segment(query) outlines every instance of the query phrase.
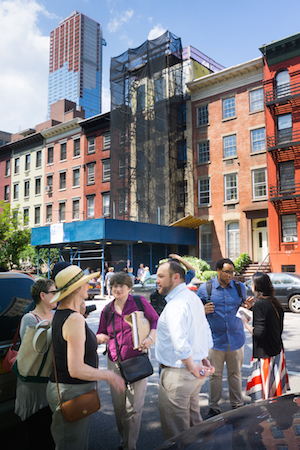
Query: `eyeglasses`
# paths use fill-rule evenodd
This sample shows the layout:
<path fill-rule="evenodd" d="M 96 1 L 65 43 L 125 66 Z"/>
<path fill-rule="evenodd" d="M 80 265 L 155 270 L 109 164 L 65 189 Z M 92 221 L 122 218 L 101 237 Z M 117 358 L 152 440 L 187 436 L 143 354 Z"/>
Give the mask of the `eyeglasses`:
<path fill-rule="evenodd" d="M 235 273 L 235 271 L 227 271 L 229 270 L 223 271 L 225 270 L 221 269 L 223 273 L 227 274 L 225 275 L 229 275 L 233 276 Z"/>
<path fill-rule="evenodd" d="M 52 290 L 54 291 L 48 291 L 47 294 L 55 294 L 56 292 L 56 290 Z"/>

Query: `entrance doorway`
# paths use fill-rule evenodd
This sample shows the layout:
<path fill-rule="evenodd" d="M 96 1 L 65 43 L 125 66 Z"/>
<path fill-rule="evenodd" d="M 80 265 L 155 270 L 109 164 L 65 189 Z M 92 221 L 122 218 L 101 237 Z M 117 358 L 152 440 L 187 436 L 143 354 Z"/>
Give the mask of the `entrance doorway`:
<path fill-rule="evenodd" d="M 267 256 L 269 252 L 268 242 L 267 219 L 256 219 L 252 222 L 253 224 L 253 250 L 254 262 L 262 262 Z"/>

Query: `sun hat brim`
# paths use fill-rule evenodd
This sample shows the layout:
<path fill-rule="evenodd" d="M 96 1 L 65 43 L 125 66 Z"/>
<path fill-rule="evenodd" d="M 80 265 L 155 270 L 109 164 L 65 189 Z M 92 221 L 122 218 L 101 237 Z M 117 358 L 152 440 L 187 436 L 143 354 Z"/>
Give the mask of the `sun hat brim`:
<path fill-rule="evenodd" d="M 87 282 L 93 278 L 97 278 L 100 276 L 100 272 L 95 272 L 88 275 L 85 275 L 70 285 L 66 290 L 62 289 L 57 292 L 54 295 L 50 303 L 55 303 L 60 301 L 73 292 L 79 287 Z"/>

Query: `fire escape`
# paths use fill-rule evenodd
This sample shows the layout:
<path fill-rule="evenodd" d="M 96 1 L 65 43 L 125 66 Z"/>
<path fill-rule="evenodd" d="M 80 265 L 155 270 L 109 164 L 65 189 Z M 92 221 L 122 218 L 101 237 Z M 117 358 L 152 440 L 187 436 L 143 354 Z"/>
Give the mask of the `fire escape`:
<path fill-rule="evenodd" d="M 265 90 L 265 98 L 266 106 L 269 110 L 273 118 L 275 134 L 267 136 L 267 148 L 276 166 L 277 174 L 277 180 L 276 185 L 269 185 L 269 198 L 279 215 L 296 213 L 299 209 L 300 205 L 300 183 L 295 181 L 295 171 L 300 168 L 300 128 L 296 127 L 299 122 L 300 106 L 300 74 L 296 73 L 295 75 L 291 74 L 289 82 L 278 84 L 274 78 L 274 83 L 267 82 Z"/>

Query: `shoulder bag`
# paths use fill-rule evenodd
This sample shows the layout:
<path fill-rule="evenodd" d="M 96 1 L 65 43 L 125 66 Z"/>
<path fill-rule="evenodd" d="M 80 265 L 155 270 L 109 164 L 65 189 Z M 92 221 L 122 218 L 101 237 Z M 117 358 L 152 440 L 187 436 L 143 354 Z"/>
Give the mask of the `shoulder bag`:
<path fill-rule="evenodd" d="M 65 402 L 61 402 L 60 394 L 59 390 L 57 374 L 54 352 L 53 353 L 53 362 L 55 379 L 57 387 L 58 397 L 61 410 L 65 420 L 68 422 L 74 422 L 78 420 L 88 416 L 96 412 L 100 409 L 101 405 L 100 400 L 98 394 L 98 386 L 96 383 L 96 389 L 93 389 L 89 392 L 69 400 Z"/>
<path fill-rule="evenodd" d="M 131 384 L 142 379 L 152 375 L 153 373 L 153 367 L 148 357 L 148 353 L 141 353 L 140 355 L 121 361 L 116 335 L 115 328 L 114 316 L 114 312 L 112 310 L 112 319 L 114 336 L 117 355 L 118 366 L 120 370 L 121 374 L 125 381 L 127 385 Z"/>
<path fill-rule="evenodd" d="M 51 339 L 52 341 L 51 333 L 52 328 L 49 320 L 38 321 L 36 325 L 27 326 L 26 331 L 21 343 L 16 360 L 11 368 L 22 381 L 31 382 L 48 382 L 48 380 L 52 371 L 52 352 Z"/>
<path fill-rule="evenodd" d="M 14 349 L 15 346 L 18 338 L 21 321 L 20 320 L 18 327 L 16 331 L 11 345 L 7 352 L 2 364 L 3 369 L 8 372 L 13 372 L 12 367 L 17 357 L 18 353 L 18 351 Z"/>

